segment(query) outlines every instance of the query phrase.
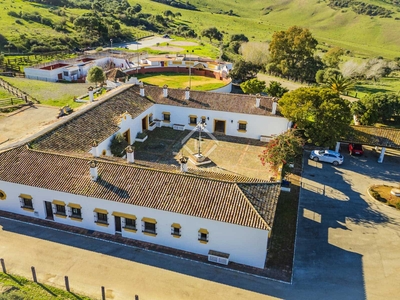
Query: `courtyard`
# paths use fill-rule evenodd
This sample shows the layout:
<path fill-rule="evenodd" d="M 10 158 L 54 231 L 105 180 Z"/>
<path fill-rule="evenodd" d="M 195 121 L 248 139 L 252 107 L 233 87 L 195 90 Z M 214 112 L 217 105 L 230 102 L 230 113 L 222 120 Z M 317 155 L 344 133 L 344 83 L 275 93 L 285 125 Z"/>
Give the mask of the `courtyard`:
<path fill-rule="evenodd" d="M 231 175 L 242 176 L 264 180 L 269 180 L 276 175 L 266 166 L 262 165 L 258 156 L 262 153 L 265 143 L 257 140 L 228 136 L 218 133 L 201 132 L 200 150 L 203 155 L 208 157 L 212 162 L 205 165 L 196 167 L 193 162 L 189 160 L 188 165 L 189 169 L 197 169 Z M 174 166 L 179 169 L 179 159 L 182 155 L 190 158 L 199 151 L 199 132 L 186 130 L 182 131 L 164 127 L 155 129 L 147 132 L 148 136 L 147 140 L 143 143 L 139 142 L 134 142 L 135 152 L 135 159 L 145 161 Z"/>

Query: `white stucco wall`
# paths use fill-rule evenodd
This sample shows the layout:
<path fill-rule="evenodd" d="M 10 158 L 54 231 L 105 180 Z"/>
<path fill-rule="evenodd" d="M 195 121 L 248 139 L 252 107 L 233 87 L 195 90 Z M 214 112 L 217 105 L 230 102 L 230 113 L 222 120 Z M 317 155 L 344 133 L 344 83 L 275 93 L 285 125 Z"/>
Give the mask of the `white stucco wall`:
<path fill-rule="evenodd" d="M 231 261 L 261 268 L 264 268 L 268 238 L 268 231 L 231 224 L 159 210 L 110 201 L 43 189 L 5 182 L 0 182 L 0 186 L 7 196 L 5 200 L 0 200 L 0 210 L 7 211 L 42 219 L 46 219 L 45 201 L 52 202 L 54 199 L 64 201 L 66 205 L 70 203 L 80 204 L 82 208 L 82 222 L 54 216 L 54 221 L 60 223 L 112 234 L 115 234 L 115 220 L 111 213 L 120 212 L 135 215 L 137 219 L 137 233 L 127 232 L 122 228 L 122 235 L 126 237 L 200 254 L 207 255 L 209 250 L 214 250 L 229 253 Z M 142 231 L 142 217 L 157 219 L 156 229 L 157 235 L 153 236 L 145 235 Z M 100 226 L 95 223 L 95 208 L 108 210 L 108 227 Z M 32 196 L 34 212 L 30 212 L 22 209 L 20 203 L 20 192 Z M 209 242 L 205 244 L 198 242 L 198 232 L 201 227 L 209 231 Z M 171 223 L 179 223 L 181 227 L 181 238 L 176 238 L 171 235 Z"/>
<path fill-rule="evenodd" d="M 63 73 L 64 69 L 65 68 L 59 68 L 52 70 L 46 70 L 34 68 L 24 68 L 25 76 L 26 78 L 38 80 L 53 82 L 56 82 L 58 79 L 58 74 Z"/>
<path fill-rule="evenodd" d="M 232 90 L 232 82 L 229 82 L 228 84 L 220 88 L 214 90 L 210 90 L 210 92 L 221 93 L 230 93 Z"/>

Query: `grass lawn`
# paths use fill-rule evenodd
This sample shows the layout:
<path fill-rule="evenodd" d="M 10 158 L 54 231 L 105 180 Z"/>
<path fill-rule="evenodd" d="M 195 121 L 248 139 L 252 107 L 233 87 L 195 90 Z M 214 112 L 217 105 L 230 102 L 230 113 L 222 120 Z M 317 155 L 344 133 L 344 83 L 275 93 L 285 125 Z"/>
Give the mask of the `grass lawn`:
<path fill-rule="evenodd" d="M 48 82 L 23 78 L 7 77 L 0 77 L 1 78 L 40 101 L 41 104 L 59 107 L 69 104 L 71 108 L 81 107 L 82 103 L 78 103 L 73 101 L 74 97 L 77 97 L 86 93 L 90 84 L 74 83 L 60 83 Z"/>
<path fill-rule="evenodd" d="M 394 188 L 393 186 L 381 185 L 375 185 L 377 186 L 372 186 L 370 189 L 370 194 L 377 200 L 388 205 L 396 208 L 400 210 L 400 197 L 395 196 L 389 192 Z"/>
<path fill-rule="evenodd" d="M 15 96 L 11 94 L 6 90 L 4 88 L 0 87 L 0 100 L 8 98 L 11 98 Z"/>
<path fill-rule="evenodd" d="M 354 97 L 358 98 L 362 98 L 368 95 L 380 92 L 387 93 L 400 93 L 400 77 L 395 75 L 392 76 L 384 77 L 377 81 L 376 82 L 371 80 L 367 81 L 362 81 L 357 83 L 352 90 L 350 90 L 348 95 Z"/>
<path fill-rule="evenodd" d="M 0 290 L 3 292 L 0 292 L 0 299 L 17 299 L 35 300 L 39 299 L 44 300 L 60 299 L 83 300 L 90 300 L 91 298 L 84 296 L 78 295 L 47 285 L 30 281 L 23 277 L 15 275 L 0 273 Z"/>
<path fill-rule="evenodd" d="M 171 88 L 186 88 L 189 84 L 189 76 L 185 74 L 169 73 L 152 73 L 150 74 L 140 74 L 137 76 L 139 80 L 143 81 L 145 83 L 162 87 L 163 85 L 167 84 Z M 191 83 L 190 85 L 192 90 L 203 91 L 212 90 L 217 89 L 222 87 L 226 84 L 218 79 L 201 76 L 191 75 Z"/>

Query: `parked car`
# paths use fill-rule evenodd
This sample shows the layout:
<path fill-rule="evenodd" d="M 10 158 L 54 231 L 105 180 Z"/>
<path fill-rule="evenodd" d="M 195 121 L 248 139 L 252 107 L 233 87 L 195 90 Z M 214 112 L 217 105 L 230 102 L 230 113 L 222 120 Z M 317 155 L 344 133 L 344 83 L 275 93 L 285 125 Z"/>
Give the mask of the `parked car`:
<path fill-rule="evenodd" d="M 364 153 L 364 152 L 363 148 L 361 144 L 356 144 L 350 143 L 349 146 L 349 154 L 352 155 L 363 155 Z"/>
<path fill-rule="evenodd" d="M 313 150 L 310 155 L 310 159 L 311 159 L 317 162 L 319 161 L 331 163 L 336 166 L 342 164 L 344 160 L 343 156 L 339 153 L 331 150 Z"/>

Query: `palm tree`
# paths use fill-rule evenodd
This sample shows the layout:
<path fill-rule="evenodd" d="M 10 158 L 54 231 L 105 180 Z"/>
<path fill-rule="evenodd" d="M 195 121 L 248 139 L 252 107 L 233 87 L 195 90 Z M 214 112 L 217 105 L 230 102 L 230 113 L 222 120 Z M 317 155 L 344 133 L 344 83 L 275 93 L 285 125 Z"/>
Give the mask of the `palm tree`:
<path fill-rule="evenodd" d="M 349 78 L 344 77 L 342 74 L 337 74 L 328 78 L 324 85 L 330 89 L 331 89 L 339 94 L 342 94 L 352 88 L 354 84 L 354 82 Z"/>

